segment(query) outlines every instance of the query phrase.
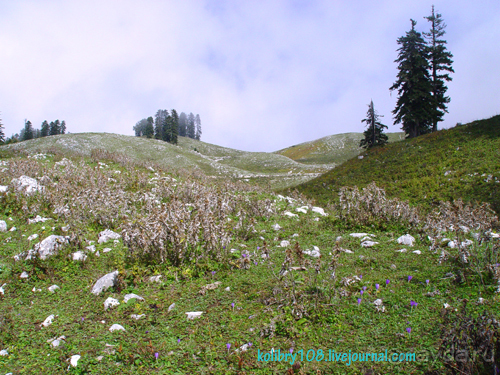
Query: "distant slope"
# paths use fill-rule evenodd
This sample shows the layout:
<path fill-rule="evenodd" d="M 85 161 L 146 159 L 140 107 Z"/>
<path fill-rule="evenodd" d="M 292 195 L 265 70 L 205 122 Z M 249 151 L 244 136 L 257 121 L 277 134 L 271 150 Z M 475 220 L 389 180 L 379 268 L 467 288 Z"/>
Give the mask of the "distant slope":
<path fill-rule="evenodd" d="M 330 164 L 339 165 L 359 154 L 363 149 L 359 147 L 360 140 L 363 139 L 363 133 L 344 133 L 325 137 L 312 141 L 299 144 L 277 151 L 275 153 L 286 156 L 291 159 L 301 163 L 310 164 Z M 406 137 L 402 131 L 397 133 L 387 133 L 390 142 L 400 141 Z"/>
<path fill-rule="evenodd" d="M 212 176 L 247 179 L 253 179 L 270 183 L 274 187 L 281 187 L 292 186 L 318 176 L 328 170 L 329 166 L 317 165 L 305 165 L 278 154 L 258 152 L 246 152 L 214 145 L 179 136 L 179 142 L 177 146 L 159 140 L 105 133 L 76 133 L 40 138 L 0 147 L 2 149 L 27 150 L 31 153 L 40 152 L 57 152 L 67 154 L 90 156 L 92 149 L 104 149 L 110 152 L 123 154 L 136 161 L 149 162 L 155 163 L 171 169 L 200 169 L 208 175 Z"/>
<path fill-rule="evenodd" d="M 476 121 L 469 124 L 407 140 L 391 144 L 365 152 L 362 159 L 356 157 L 317 178 L 298 186 L 297 189 L 323 203 L 335 200 L 340 186 L 357 186 L 361 188 L 374 181 L 379 186 L 384 188 L 389 196 L 402 198 L 429 207 L 440 200 L 449 200 L 461 198 L 465 201 L 490 202 L 496 211 L 500 214 L 500 115 L 488 119 Z"/>

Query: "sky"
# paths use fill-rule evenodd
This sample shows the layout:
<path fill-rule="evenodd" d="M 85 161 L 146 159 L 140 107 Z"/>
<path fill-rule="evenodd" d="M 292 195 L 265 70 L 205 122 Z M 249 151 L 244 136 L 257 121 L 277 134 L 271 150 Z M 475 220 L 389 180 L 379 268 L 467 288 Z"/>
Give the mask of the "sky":
<path fill-rule="evenodd" d="M 500 0 L 377 0 L 169 0 L 69 0 L 0 0 L 0 114 L 6 136 L 19 132 L 27 118 L 38 129 L 43 121 L 66 120 L 68 132 L 103 132 L 134 135 L 133 125 L 162 109 L 201 115 L 202 141 L 247 151 L 273 151 L 333 134 L 364 131 L 366 113 L 371 99 L 389 132 L 400 131 L 400 125 L 393 125 L 393 114 L 398 92 L 389 91 L 397 76 L 397 39 L 411 29 L 410 18 L 417 20 L 417 31 L 428 31 L 430 23 L 423 17 L 430 15 L 432 4 L 445 21 L 447 48 L 453 55 L 454 80 L 448 83 L 449 110 L 439 128 L 445 128 L 500 114 Z"/>

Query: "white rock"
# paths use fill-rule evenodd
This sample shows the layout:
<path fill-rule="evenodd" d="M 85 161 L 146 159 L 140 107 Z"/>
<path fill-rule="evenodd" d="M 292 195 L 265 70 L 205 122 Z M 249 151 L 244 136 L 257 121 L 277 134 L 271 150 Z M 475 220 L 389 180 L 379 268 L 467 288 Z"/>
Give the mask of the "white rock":
<path fill-rule="evenodd" d="M 46 327 L 47 327 L 52 324 L 53 320 L 55 317 L 55 315 L 51 314 L 53 315 L 48 316 L 41 325 L 41 326 Z"/>
<path fill-rule="evenodd" d="M 200 311 L 196 312 L 186 312 L 187 318 L 188 320 L 192 320 L 196 318 L 198 318 L 204 313 Z"/>
<path fill-rule="evenodd" d="M 371 241 L 372 239 L 371 237 L 367 236 L 366 236 L 360 240 L 362 242 L 367 241 Z"/>
<path fill-rule="evenodd" d="M 39 235 L 38 234 L 35 234 L 31 235 L 27 238 L 29 240 L 27 241 L 31 241 L 37 238 L 38 238 Z"/>
<path fill-rule="evenodd" d="M 105 310 L 107 310 L 111 307 L 117 306 L 121 303 L 116 299 L 111 297 L 109 297 L 105 300 L 104 305 Z"/>
<path fill-rule="evenodd" d="M 61 248 L 63 244 L 68 244 L 68 237 L 54 235 L 50 235 L 42 241 L 34 246 L 34 252 L 38 252 L 40 259 L 44 260 L 44 259 L 57 253 L 57 251 Z"/>
<path fill-rule="evenodd" d="M 457 245 L 455 241 L 451 241 L 449 242 L 448 242 L 447 246 L 451 248 L 455 248 Z"/>
<path fill-rule="evenodd" d="M 171 311 L 175 308 L 176 304 L 174 303 L 172 303 L 168 308 L 169 313 Z"/>
<path fill-rule="evenodd" d="M 276 224 L 273 225 L 272 228 L 277 231 L 281 229 L 281 226 L 280 225 L 276 223 Z"/>
<path fill-rule="evenodd" d="M 118 330 L 125 331 L 124 327 L 118 324 L 113 324 L 109 329 L 110 332 L 116 331 Z"/>
<path fill-rule="evenodd" d="M 324 209 L 319 207 L 314 207 L 313 206 L 312 211 L 319 214 L 323 216 L 328 216 L 328 214 L 324 212 Z"/>
<path fill-rule="evenodd" d="M 98 242 L 99 244 L 104 243 L 110 240 L 117 240 L 121 238 L 121 235 L 112 231 L 108 229 L 105 230 L 99 233 L 99 237 Z"/>
<path fill-rule="evenodd" d="M 25 271 L 23 271 L 20 276 L 20 278 L 25 279 L 27 279 L 29 276 L 27 272 Z"/>
<path fill-rule="evenodd" d="M 412 252 L 418 255 L 422 254 L 421 253 L 421 251 L 420 250 L 416 250 Z"/>
<path fill-rule="evenodd" d="M 354 252 L 348 249 L 341 249 L 341 251 L 342 251 L 349 254 L 353 254 Z"/>
<path fill-rule="evenodd" d="M 377 299 L 373 302 L 375 306 L 380 306 L 382 305 L 382 301 L 381 299 Z"/>
<path fill-rule="evenodd" d="M 73 261 L 85 261 L 87 259 L 87 255 L 82 251 L 78 251 L 74 253 L 72 253 L 72 257 Z"/>
<path fill-rule="evenodd" d="M 144 301 L 144 298 L 136 294 L 131 293 L 124 296 L 124 301 L 126 304 L 129 300 L 134 298 L 140 301 Z"/>
<path fill-rule="evenodd" d="M 444 303 L 443 305 L 445 309 L 449 308 L 451 306 L 447 303 Z"/>
<path fill-rule="evenodd" d="M 350 235 L 351 237 L 360 238 L 367 236 L 369 236 L 369 234 L 365 233 L 351 233 Z"/>
<path fill-rule="evenodd" d="M 480 297 L 478 300 L 479 305 L 480 304 L 483 304 L 485 300 L 484 298 Z"/>
<path fill-rule="evenodd" d="M 298 217 L 298 215 L 290 212 L 289 211 L 285 211 L 284 214 L 285 216 L 292 217 Z"/>
<path fill-rule="evenodd" d="M 406 248 L 402 248 L 404 249 L 396 250 L 397 252 L 401 252 L 402 253 L 407 251 L 407 249 Z"/>
<path fill-rule="evenodd" d="M 0 294 L 4 295 L 5 289 L 4 291 L 4 286 L 8 285 L 5 283 L 1 286 L 0 287 Z"/>
<path fill-rule="evenodd" d="M 0 351 L 0 356 L 8 356 L 8 354 L 7 350 L 4 349 Z"/>
<path fill-rule="evenodd" d="M 225 290 L 225 291 L 229 292 L 230 291 L 230 287 L 226 287 Z"/>
<path fill-rule="evenodd" d="M 17 190 L 29 195 L 33 194 L 37 192 L 43 192 L 44 188 L 42 185 L 40 185 L 36 179 L 26 176 L 22 176 L 17 179 L 14 179 L 10 182 L 17 187 Z"/>
<path fill-rule="evenodd" d="M 306 206 L 302 206 L 304 207 L 300 207 L 296 208 L 296 211 L 302 213 L 307 214 L 308 212 L 308 207 Z"/>
<path fill-rule="evenodd" d="M 318 247 L 317 246 L 313 246 L 313 250 L 306 250 L 305 249 L 304 254 L 317 258 L 320 257 L 320 251 Z"/>
<path fill-rule="evenodd" d="M 246 352 L 248 350 L 249 346 L 248 342 L 247 344 L 242 345 L 240 348 L 235 350 L 236 353 L 242 352 Z"/>
<path fill-rule="evenodd" d="M 412 236 L 408 234 L 405 234 L 397 239 L 397 243 L 405 245 L 410 246 L 412 247 L 415 241 L 415 238 Z"/>
<path fill-rule="evenodd" d="M 284 240 L 280 242 L 280 246 L 282 247 L 286 247 L 290 246 L 290 242 L 288 240 Z"/>
<path fill-rule="evenodd" d="M 467 239 L 463 242 L 461 242 L 461 246 L 464 247 L 470 246 L 473 245 L 473 241 L 472 241 L 468 239 Z"/>
<path fill-rule="evenodd" d="M 41 289 L 37 289 L 36 287 L 33 287 L 32 292 L 41 292 Z"/>
<path fill-rule="evenodd" d="M 111 251 L 113 249 L 109 248 L 104 248 L 103 251 L 103 253 L 106 253 Z"/>
<path fill-rule="evenodd" d="M 321 219 L 317 218 L 312 219 L 315 221 L 319 221 Z"/>
<path fill-rule="evenodd" d="M 4 193 L 8 190 L 8 186 L 6 186 L 0 185 L 0 193 Z"/>
<path fill-rule="evenodd" d="M 70 358 L 70 362 L 71 366 L 76 367 L 78 362 L 78 360 L 82 357 L 79 355 L 74 355 Z"/>
<path fill-rule="evenodd" d="M 67 226 L 60 227 L 62 228 L 60 229 L 64 232 L 65 232 L 69 231 L 70 227 L 68 224 Z"/>
<path fill-rule="evenodd" d="M 84 249 L 91 251 L 93 253 L 95 253 L 96 249 L 96 246 L 95 245 L 91 245 L 89 246 L 88 246 Z"/>
<path fill-rule="evenodd" d="M 7 230 L 7 224 L 4 220 L 0 220 L 0 232 L 6 232 Z"/>
<path fill-rule="evenodd" d="M 365 241 L 361 243 L 361 246 L 364 247 L 371 247 L 378 244 L 378 242 L 370 241 Z"/>
<path fill-rule="evenodd" d="M 291 236 L 293 237 L 297 237 L 300 235 L 296 233 L 295 233 Z"/>
<path fill-rule="evenodd" d="M 61 288 L 60 287 L 56 285 L 51 285 L 53 286 L 48 287 L 48 290 L 52 293 L 56 292 L 54 291 Z"/>
<path fill-rule="evenodd" d="M 93 294 L 98 295 L 104 290 L 106 290 L 111 287 L 115 285 L 119 271 L 115 271 L 105 275 L 98 280 L 97 281 L 93 287 L 92 292 Z"/>
<path fill-rule="evenodd" d="M 8 231 L 12 232 L 17 230 L 17 228 L 15 227 L 13 227 Z"/>
<path fill-rule="evenodd" d="M 133 314 L 132 313 L 131 318 L 132 318 L 136 320 L 142 319 L 140 318 L 147 316 L 144 314 L 139 314 L 141 315 Z"/>
<path fill-rule="evenodd" d="M 149 279 L 150 282 L 159 282 L 157 283 L 161 282 L 161 279 L 162 275 L 158 275 L 156 276 L 151 276 Z"/>

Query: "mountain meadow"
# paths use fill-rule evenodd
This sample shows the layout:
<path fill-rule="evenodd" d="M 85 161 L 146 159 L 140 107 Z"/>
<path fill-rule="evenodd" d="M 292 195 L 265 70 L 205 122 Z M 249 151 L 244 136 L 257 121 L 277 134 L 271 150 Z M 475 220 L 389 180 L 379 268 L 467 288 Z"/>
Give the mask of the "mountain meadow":
<path fill-rule="evenodd" d="M 272 153 L 249 153 L 180 137 L 177 146 L 153 139 L 102 133 L 62 134 L 0 146 L 0 374 L 466 374 L 492 374 L 500 369 L 500 324 L 498 320 L 500 281 L 500 115 L 404 141 L 402 133 L 389 134 L 390 144 L 364 151 L 358 147 L 361 134 L 348 133 L 302 144 Z"/>

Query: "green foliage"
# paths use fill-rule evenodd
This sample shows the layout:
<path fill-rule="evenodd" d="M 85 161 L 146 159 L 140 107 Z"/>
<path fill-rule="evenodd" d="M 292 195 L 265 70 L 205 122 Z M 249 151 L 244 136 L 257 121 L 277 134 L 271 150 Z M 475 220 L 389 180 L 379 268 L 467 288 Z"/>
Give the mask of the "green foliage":
<path fill-rule="evenodd" d="M 376 146 L 380 146 L 385 145 L 388 141 L 388 137 L 383 133 L 383 129 L 388 127 L 379 121 L 379 117 L 383 117 L 378 115 L 374 108 L 373 101 L 370 102 L 366 118 L 361 121 L 367 124 L 367 129 L 364 133 L 365 138 L 361 140 L 359 146 L 365 148 L 370 148 Z"/>

